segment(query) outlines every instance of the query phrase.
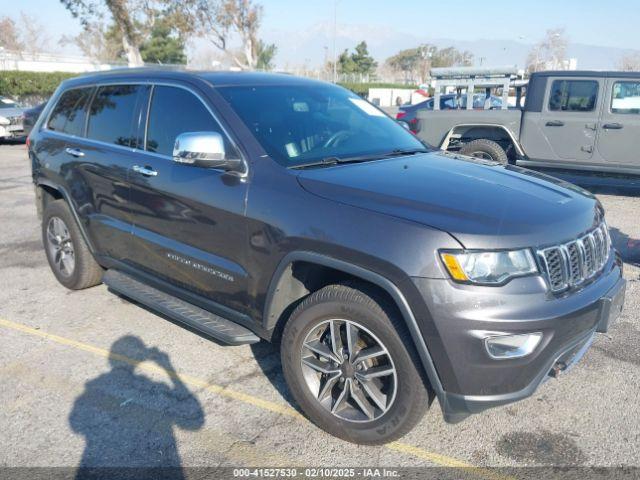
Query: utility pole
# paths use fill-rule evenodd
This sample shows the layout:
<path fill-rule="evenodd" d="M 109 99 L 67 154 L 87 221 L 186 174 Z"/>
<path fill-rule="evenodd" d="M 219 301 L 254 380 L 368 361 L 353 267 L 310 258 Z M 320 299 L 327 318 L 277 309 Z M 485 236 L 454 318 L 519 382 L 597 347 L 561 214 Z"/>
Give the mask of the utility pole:
<path fill-rule="evenodd" d="M 338 0 L 334 0 L 334 12 L 333 35 L 333 83 L 337 83 L 337 68 L 336 47 L 337 25 L 337 4 Z"/>

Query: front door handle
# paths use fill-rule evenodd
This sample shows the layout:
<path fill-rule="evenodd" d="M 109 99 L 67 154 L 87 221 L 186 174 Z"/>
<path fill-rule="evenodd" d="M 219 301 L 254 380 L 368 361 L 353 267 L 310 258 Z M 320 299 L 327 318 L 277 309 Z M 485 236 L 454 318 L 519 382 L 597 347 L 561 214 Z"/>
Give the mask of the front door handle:
<path fill-rule="evenodd" d="M 607 124 L 603 124 L 602 127 L 604 129 L 622 129 L 623 127 L 623 125 L 619 123 L 605 123 Z"/>
<path fill-rule="evenodd" d="M 85 154 L 80 149 L 76 148 L 66 148 L 65 151 L 68 154 L 74 157 L 79 158 L 84 157 Z"/>
<path fill-rule="evenodd" d="M 139 173 L 145 176 L 157 176 L 158 172 L 149 167 L 144 167 L 137 165 L 135 165 L 131 168 L 137 173 Z"/>
<path fill-rule="evenodd" d="M 564 122 L 555 120 L 551 121 L 546 122 L 546 126 L 553 127 L 560 127 L 564 126 Z"/>

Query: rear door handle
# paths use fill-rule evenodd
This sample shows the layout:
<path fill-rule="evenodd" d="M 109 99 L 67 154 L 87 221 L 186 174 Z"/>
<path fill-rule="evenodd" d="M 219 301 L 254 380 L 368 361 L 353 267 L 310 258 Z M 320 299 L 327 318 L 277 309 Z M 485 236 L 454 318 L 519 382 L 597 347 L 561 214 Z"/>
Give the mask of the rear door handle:
<path fill-rule="evenodd" d="M 606 123 L 608 124 L 603 124 L 602 127 L 604 129 L 622 129 L 623 127 L 623 125 L 619 123 Z"/>
<path fill-rule="evenodd" d="M 158 172 L 149 167 L 143 167 L 138 165 L 134 165 L 132 168 L 134 172 L 139 173 L 145 176 L 157 176 Z"/>
<path fill-rule="evenodd" d="M 74 157 L 79 158 L 84 157 L 85 154 L 80 149 L 74 148 L 66 148 L 65 151 L 68 154 Z"/>
<path fill-rule="evenodd" d="M 560 127 L 564 126 L 564 122 L 555 120 L 554 121 L 550 121 L 546 122 L 546 126 L 553 127 Z"/>

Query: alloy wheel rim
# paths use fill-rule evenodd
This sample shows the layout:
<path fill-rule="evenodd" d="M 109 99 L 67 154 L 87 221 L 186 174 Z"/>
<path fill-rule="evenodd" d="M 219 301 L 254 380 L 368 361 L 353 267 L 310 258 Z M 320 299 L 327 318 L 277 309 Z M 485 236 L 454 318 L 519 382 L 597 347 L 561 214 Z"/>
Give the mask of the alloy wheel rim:
<path fill-rule="evenodd" d="M 494 159 L 489 153 L 481 151 L 471 152 L 470 156 L 487 160 L 494 160 Z"/>
<path fill-rule="evenodd" d="M 383 343 L 369 330 L 353 321 L 342 319 L 330 319 L 322 322 L 311 330 L 306 336 L 301 349 L 302 372 L 308 389 L 322 406 L 338 418 L 352 422 L 368 422 L 376 420 L 388 412 L 394 402 L 397 388 L 397 374 L 392 358 Z"/>
<path fill-rule="evenodd" d="M 72 275 L 75 267 L 75 251 L 69 230 L 64 221 L 58 217 L 50 217 L 46 230 L 47 244 L 51 258 L 57 271 L 64 277 L 68 277 Z"/>

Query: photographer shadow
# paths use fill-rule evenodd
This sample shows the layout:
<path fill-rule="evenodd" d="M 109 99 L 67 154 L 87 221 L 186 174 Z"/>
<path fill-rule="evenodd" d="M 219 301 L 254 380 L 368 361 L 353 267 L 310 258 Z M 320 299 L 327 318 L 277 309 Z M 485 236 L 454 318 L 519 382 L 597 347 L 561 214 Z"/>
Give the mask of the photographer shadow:
<path fill-rule="evenodd" d="M 631 237 L 618 229 L 610 226 L 609 231 L 612 242 L 616 250 L 620 255 L 624 263 L 636 266 L 640 266 L 640 240 Z"/>
<path fill-rule="evenodd" d="M 174 432 L 174 427 L 192 431 L 199 430 L 204 424 L 204 412 L 198 400 L 190 392 L 177 375 L 167 354 L 155 348 L 148 348 L 137 336 L 124 336 L 113 343 L 109 354 L 110 371 L 87 382 L 84 391 L 76 400 L 68 420 L 73 431 L 84 436 L 86 444 L 76 475 L 76 479 L 119 478 L 184 478 Z M 137 365 L 145 361 L 155 362 L 166 374 L 172 383 L 153 380 L 136 372 Z"/>

